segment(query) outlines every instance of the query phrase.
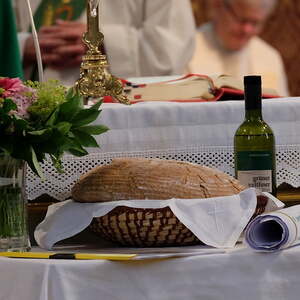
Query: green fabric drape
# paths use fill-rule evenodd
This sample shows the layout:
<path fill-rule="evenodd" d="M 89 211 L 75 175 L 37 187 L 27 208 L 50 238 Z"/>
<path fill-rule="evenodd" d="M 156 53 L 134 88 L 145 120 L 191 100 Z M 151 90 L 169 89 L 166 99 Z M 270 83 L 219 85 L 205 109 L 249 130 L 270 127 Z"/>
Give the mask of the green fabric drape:
<path fill-rule="evenodd" d="M 22 65 L 19 48 L 15 18 L 14 12 L 12 6 L 11 0 L 1 0 L 0 3 L 0 77 L 19 77 L 23 79 L 23 74 Z"/>
<path fill-rule="evenodd" d="M 56 19 L 69 20 L 69 21 L 73 20 L 77 20 L 86 8 L 86 0 L 42 0 L 36 11 L 34 15 L 34 19 L 37 30 L 44 25 L 53 25 Z"/>

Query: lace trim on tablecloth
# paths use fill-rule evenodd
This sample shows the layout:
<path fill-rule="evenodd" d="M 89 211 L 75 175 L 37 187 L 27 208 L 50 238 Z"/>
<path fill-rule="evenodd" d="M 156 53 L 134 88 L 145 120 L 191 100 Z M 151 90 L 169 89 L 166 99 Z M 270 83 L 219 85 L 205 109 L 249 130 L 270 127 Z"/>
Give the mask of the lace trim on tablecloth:
<path fill-rule="evenodd" d="M 215 168 L 233 176 L 234 172 L 233 147 L 213 147 L 196 146 L 176 149 L 124 152 L 92 153 L 83 157 L 76 157 L 69 155 L 63 157 L 64 173 L 58 174 L 51 164 L 50 160 L 45 162 L 42 166 L 44 174 L 46 179 L 43 181 L 39 178 L 29 169 L 27 169 L 26 184 L 26 192 L 29 200 L 32 200 L 44 194 L 46 194 L 58 200 L 64 200 L 70 197 L 70 192 L 73 185 L 80 176 L 96 166 L 110 163 L 113 158 L 124 157 L 140 157 L 153 158 L 170 159 L 190 162 Z M 284 182 L 296 187 L 300 187 L 300 145 L 279 145 L 276 150 L 277 186 Z"/>

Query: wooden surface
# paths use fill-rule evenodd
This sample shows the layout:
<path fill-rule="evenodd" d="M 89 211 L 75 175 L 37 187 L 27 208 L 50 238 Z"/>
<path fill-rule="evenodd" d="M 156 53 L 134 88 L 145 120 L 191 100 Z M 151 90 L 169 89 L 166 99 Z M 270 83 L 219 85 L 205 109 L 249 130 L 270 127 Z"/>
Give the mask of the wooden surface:
<path fill-rule="evenodd" d="M 300 61 L 298 53 L 300 46 L 299 32 L 300 32 L 300 0 L 278 0 L 278 5 L 273 13 L 268 20 L 261 35 L 261 37 L 278 50 L 282 55 L 288 77 L 289 87 L 291 96 L 300 96 Z M 209 20 L 209 4 L 211 0 L 191 0 L 193 7 L 197 26 Z"/>
<path fill-rule="evenodd" d="M 283 202 L 284 202 L 286 206 L 290 206 L 300 204 L 300 187 L 298 188 L 294 188 L 289 185 L 285 184 L 282 184 L 279 188 L 277 194 L 277 198 Z"/>

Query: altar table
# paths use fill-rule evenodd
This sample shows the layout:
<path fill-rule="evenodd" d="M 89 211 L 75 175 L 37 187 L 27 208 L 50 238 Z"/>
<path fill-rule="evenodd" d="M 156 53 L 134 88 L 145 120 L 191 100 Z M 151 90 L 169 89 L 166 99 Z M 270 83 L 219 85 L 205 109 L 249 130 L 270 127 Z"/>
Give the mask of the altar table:
<path fill-rule="evenodd" d="M 275 253 L 256 253 L 249 249 L 239 247 L 233 250 L 223 250 L 215 253 L 189 256 L 178 258 L 144 260 L 140 261 L 95 261 L 24 259 L 0 258 L 0 300 L 83 300 L 183 300 L 233 300 L 237 299 L 246 300 L 299 300 L 300 290 L 300 247 L 296 247 Z"/>
<path fill-rule="evenodd" d="M 256 253 L 248 249 L 240 248 L 203 255 L 157 260 L 117 262 L 112 261 L 31 260 L 21 259 L 0 258 L 0 278 L 0 300 L 77 300 L 81 299 L 94 300 L 125 300 L 161 300 L 193 299 L 214 300 L 222 299 L 263 300 L 298 300 L 300 293 L 300 247 L 296 247 L 276 253 Z M 42 166 L 47 180 L 42 181 L 28 171 L 27 178 L 27 192 L 30 199 L 34 199 L 44 192 L 62 201 L 70 196 L 70 189 L 79 176 L 96 165 L 109 163 L 113 158 L 125 156 L 136 157 L 140 156 L 184 160 L 218 168 L 233 175 L 233 161 L 232 148 L 234 132 L 244 118 L 244 105 L 242 101 L 227 101 L 215 103 L 144 103 L 127 106 L 116 104 L 104 104 L 102 113 L 96 123 L 107 125 L 111 130 L 97 138 L 102 148 L 91 149 L 88 157 L 76 158 L 69 156 L 64 157 L 65 174 L 57 174 L 49 162 Z M 265 120 L 270 124 L 275 133 L 277 153 L 277 183 L 287 182 L 295 187 L 300 187 L 300 98 L 263 100 L 263 112 Z"/>
<path fill-rule="evenodd" d="M 65 174 L 57 174 L 50 162 L 44 164 L 43 169 L 46 180 L 42 181 L 29 170 L 27 176 L 27 192 L 29 199 L 34 199 L 45 193 L 59 200 L 63 200 L 69 197 L 71 188 L 80 175 L 97 165 L 108 164 L 114 157 L 153 157 L 188 161 L 216 168 L 234 176 L 233 147 L 233 139 L 235 131 L 244 118 L 244 101 L 224 101 L 222 102 L 188 103 L 162 102 L 139 103 L 130 106 L 114 103 L 103 103 L 101 115 L 95 123 L 104 124 L 110 128 L 108 132 L 96 137 L 101 147 L 89 149 L 90 154 L 84 157 L 65 156 L 63 160 L 65 170 Z M 287 183 L 294 187 L 300 187 L 300 97 L 298 98 L 280 98 L 263 100 L 263 117 L 273 129 L 276 141 L 277 184 Z"/>

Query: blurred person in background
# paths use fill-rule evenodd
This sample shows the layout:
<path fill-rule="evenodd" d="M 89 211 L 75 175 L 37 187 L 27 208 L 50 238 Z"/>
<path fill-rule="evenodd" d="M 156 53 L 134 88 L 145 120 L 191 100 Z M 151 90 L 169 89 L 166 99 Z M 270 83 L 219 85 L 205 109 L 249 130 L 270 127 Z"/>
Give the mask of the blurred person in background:
<path fill-rule="evenodd" d="M 210 75 L 219 74 L 227 74 L 242 79 L 243 76 L 251 74 L 262 75 L 263 87 L 275 89 L 280 96 L 289 96 L 287 81 L 287 77 L 284 68 L 283 61 L 279 52 L 260 38 L 258 36 L 262 30 L 266 20 L 276 6 L 277 0 L 211 0 L 212 8 L 212 21 L 200 26 L 196 34 L 196 49 L 193 57 L 189 64 L 188 71 L 191 73 L 197 73 Z"/>
<path fill-rule="evenodd" d="M 191 6 L 189 0 L 100 0 L 100 24 L 101 30 L 104 34 L 104 50 L 110 66 L 110 72 L 116 76 L 123 77 L 156 76 L 182 74 L 194 51 L 195 27 Z M 30 0 L 34 12 L 45 71 L 45 79 L 52 78 L 58 79 L 67 85 L 72 85 L 78 78 L 81 59 L 86 50 L 82 40 L 82 35 L 86 30 L 86 0 Z M 19 41 L 23 56 L 23 62 L 28 77 L 35 62 L 35 52 L 31 35 L 28 31 L 30 27 L 25 0 L 15 0 L 15 7 L 19 30 Z"/>

